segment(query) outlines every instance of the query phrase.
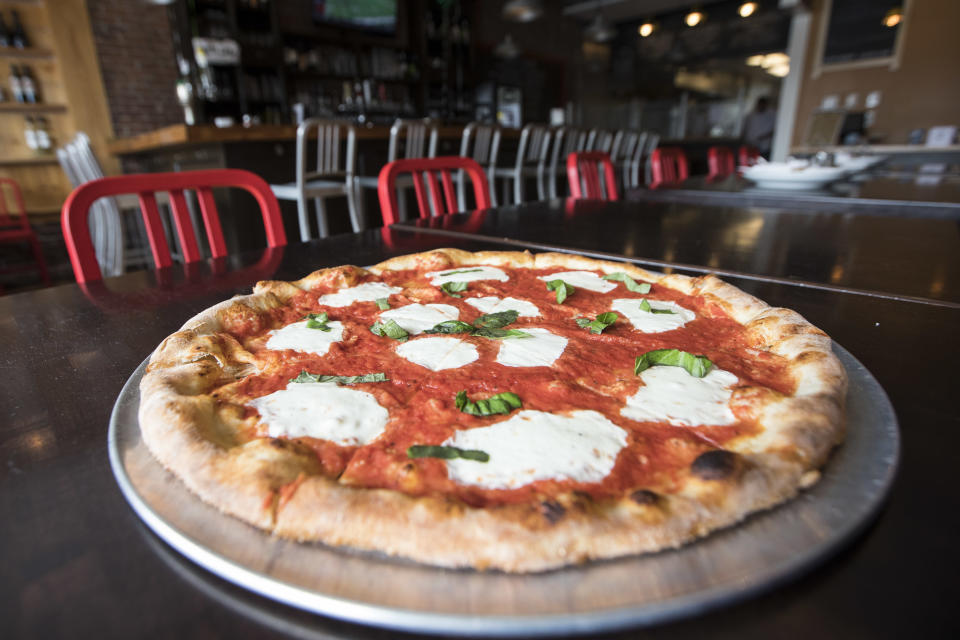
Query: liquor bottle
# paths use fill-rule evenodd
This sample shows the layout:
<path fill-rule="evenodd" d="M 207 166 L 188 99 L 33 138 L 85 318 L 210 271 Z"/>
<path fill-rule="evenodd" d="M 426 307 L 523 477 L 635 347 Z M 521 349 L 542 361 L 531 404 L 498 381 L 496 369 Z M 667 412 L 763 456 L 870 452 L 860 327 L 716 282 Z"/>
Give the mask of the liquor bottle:
<path fill-rule="evenodd" d="M 38 150 L 42 152 L 49 152 L 52 148 L 52 141 L 50 133 L 49 124 L 46 118 L 42 117 L 39 117 L 35 119 L 36 128 L 35 126 L 37 144 Z"/>
<path fill-rule="evenodd" d="M 0 48 L 6 47 L 10 47 L 12 38 L 10 32 L 9 32 L 3 19 L 2 13 L 0 13 Z"/>
<path fill-rule="evenodd" d="M 13 20 L 13 24 L 11 40 L 14 47 L 22 49 L 30 46 L 30 43 L 23 29 L 18 12 L 15 10 L 12 11 Z"/>
<path fill-rule="evenodd" d="M 22 84 L 20 76 L 16 66 L 11 65 L 11 71 L 9 83 L 15 101 L 19 103 L 24 103 L 24 97 Z"/>
<path fill-rule="evenodd" d="M 26 119 L 26 123 L 24 131 L 25 142 L 27 147 L 33 151 L 37 151 L 39 149 L 37 135 L 34 123 L 33 118 L 28 116 Z"/>
<path fill-rule="evenodd" d="M 37 86 L 28 67 L 25 65 L 21 67 L 20 74 L 20 81 L 24 102 L 33 104 L 39 102 L 39 94 Z"/>

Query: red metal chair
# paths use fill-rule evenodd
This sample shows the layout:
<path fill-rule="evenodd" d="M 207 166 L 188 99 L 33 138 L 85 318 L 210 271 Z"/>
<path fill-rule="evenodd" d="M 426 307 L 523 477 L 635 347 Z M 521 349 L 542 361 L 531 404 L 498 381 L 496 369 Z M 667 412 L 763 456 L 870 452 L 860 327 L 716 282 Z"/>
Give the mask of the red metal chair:
<path fill-rule="evenodd" d="M 760 156 L 759 150 L 753 147 L 745 145 L 741 145 L 738 150 L 738 166 L 744 167 L 756 164 Z"/>
<path fill-rule="evenodd" d="M 260 207 L 264 223 L 268 245 L 272 247 L 284 246 L 287 242 L 278 203 L 267 183 L 255 174 L 235 168 L 173 173 L 138 174 L 101 178 L 88 182 L 76 188 L 67 199 L 62 210 L 62 226 L 65 241 L 76 278 L 79 283 L 103 279 L 89 234 L 88 217 L 90 206 L 99 198 L 123 194 L 137 194 L 155 264 L 158 269 L 171 266 L 172 260 L 156 201 L 155 192 L 169 192 L 171 209 L 185 264 L 202 260 L 184 193 L 187 189 L 196 191 L 212 257 L 217 259 L 228 255 L 212 189 L 216 187 L 232 187 L 244 189 L 253 195 Z"/>
<path fill-rule="evenodd" d="M 17 182 L 8 178 L 0 178 L 0 243 L 28 243 L 31 247 L 36 267 L 44 284 L 50 285 L 49 272 L 37 237 L 28 220 L 21 190 Z M 6 196 L 7 191 L 12 197 L 13 206 L 8 206 Z M 8 271 L 20 270 L 18 267 L 4 269 Z M 28 264 L 27 268 L 33 266 Z"/>
<path fill-rule="evenodd" d="M 659 147 L 650 156 L 652 180 L 648 188 L 655 189 L 665 186 L 678 186 L 689 177 L 689 170 L 686 156 L 682 149 L 674 147 Z"/>
<path fill-rule="evenodd" d="M 618 200 L 615 173 L 609 153 L 596 151 L 571 152 L 567 157 L 567 175 L 573 199 L 604 199 L 612 201 Z M 603 179 L 600 172 L 601 167 Z"/>
<path fill-rule="evenodd" d="M 389 225 L 396 223 L 399 219 L 398 212 L 397 179 L 399 175 L 408 173 L 412 174 L 420 218 L 430 218 L 431 210 L 424 185 L 424 175 L 430 192 L 430 201 L 436 216 L 457 212 L 457 199 L 451 173 L 455 171 L 464 171 L 472 182 L 477 209 L 485 209 L 491 207 L 487 178 L 481 166 L 473 159 L 457 156 L 443 156 L 432 158 L 416 158 L 396 160 L 385 165 L 378 176 L 378 192 L 384 224 Z M 443 189 L 443 199 L 437 179 L 438 172 Z"/>
<path fill-rule="evenodd" d="M 708 172 L 707 181 L 710 182 L 723 179 L 735 173 L 736 167 L 733 151 L 729 147 L 713 146 L 708 149 Z"/>

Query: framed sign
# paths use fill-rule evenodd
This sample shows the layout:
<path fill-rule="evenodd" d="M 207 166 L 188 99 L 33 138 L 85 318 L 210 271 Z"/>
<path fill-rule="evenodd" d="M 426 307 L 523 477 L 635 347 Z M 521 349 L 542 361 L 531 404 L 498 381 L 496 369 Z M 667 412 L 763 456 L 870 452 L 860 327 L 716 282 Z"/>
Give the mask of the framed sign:
<path fill-rule="evenodd" d="M 814 77 L 827 71 L 874 66 L 888 66 L 892 69 L 897 69 L 907 24 L 911 0 L 824 0 L 819 29 L 818 53 L 813 71 Z M 893 26 L 887 26 L 887 16 L 892 11 L 900 11 L 900 21 Z"/>

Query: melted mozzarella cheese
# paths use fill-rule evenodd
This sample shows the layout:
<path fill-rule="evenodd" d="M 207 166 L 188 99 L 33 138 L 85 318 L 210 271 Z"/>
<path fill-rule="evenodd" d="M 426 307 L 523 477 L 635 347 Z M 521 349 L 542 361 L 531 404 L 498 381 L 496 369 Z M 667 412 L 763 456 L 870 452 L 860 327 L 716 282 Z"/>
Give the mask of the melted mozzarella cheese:
<path fill-rule="evenodd" d="M 524 327 L 520 329 L 532 337 L 503 339 L 496 360 L 499 364 L 514 367 L 551 366 L 562 354 L 566 347 L 568 340 L 561 336 L 556 335 L 545 329 Z"/>
<path fill-rule="evenodd" d="M 385 298 L 402 291 L 401 287 L 393 287 L 381 282 L 370 282 L 342 289 L 338 292 L 321 296 L 318 300 L 318 304 L 334 307 L 346 307 L 356 302 L 369 301 L 374 301 L 379 298 Z"/>
<path fill-rule="evenodd" d="M 471 460 L 457 459 L 447 461 L 448 474 L 455 482 L 493 489 L 512 489 L 540 480 L 554 479 L 590 483 L 602 481 L 613 469 L 618 453 L 627 444 L 627 432 L 596 411 L 582 410 L 563 415 L 525 409 L 504 421 L 489 426 L 458 431 L 443 444 L 462 448 L 485 451 L 491 458 L 485 463 Z"/>
<path fill-rule="evenodd" d="M 520 317 L 538 317 L 541 315 L 537 306 L 529 301 L 508 297 L 503 299 L 493 296 L 483 297 L 465 299 L 466 303 L 478 309 L 481 313 L 488 314 L 512 310 L 516 311 Z"/>
<path fill-rule="evenodd" d="M 627 398 L 626 405 L 621 411 L 621 415 L 627 418 L 640 421 L 666 422 L 673 425 L 695 426 L 700 425 L 726 425 L 734 423 L 736 419 L 728 404 L 732 394 L 732 387 L 739 380 L 732 373 L 714 368 L 703 378 L 693 377 L 683 367 L 666 366 L 653 366 L 638 374 L 644 384 L 633 396 Z"/>
<path fill-rule="evenodd" d="M 266 347 L 272 350 L 283 350 L 287 349 L 319 355 L 325 355 L 329 350 L 331 344 L 341 341 L 343 337 L 343 324 L 338 321 L 331 321 L 327 323 L 330 331 L 307 328 L 307 321 L 300 321 L 270 332 Z"/>
<path fill-rule="evenodd" d="M 388 310 L 380 314 L 380 320 L 392 319 L 401 327 L 409 333 L 418 334 L 433 327 L 439 323 L 450 320 L 458 320 L 460 311 L 454 306 L 443 304 L 410 304 Z"/>
<path fill-rule="evenodd" d="M 673 314 L 660 314 L 642 310 L 640 306 L 643 299 L 615 299 L 611 305 L 611 309 L 621 313 L 640 331 L 647 333 L 654 333 L 668 331 L 680 328 L 688 322 L 694 320 L 696 316 L 694 312 L 670 301 L 663 301 L 650 299 L 646 300 L 653 309 L 673 310 Z"/>
<path fill-rule="evenodd" d="M 438 286 L 450 282 L 469 282 L 477 280 L 490 280 L 507 281 L 509 278 L 505 272 L 500 269 L 493 267 L 482 267 L 466 266 L 442 271 L 426 273 L 432 285 Z"/>
<path fill-rule="evenodd" d="M 602 279 L 599 275 L 586 271 L 568 271 L 538 277 L 540 279 L 547 282 L 559 279 L 576 288 L 581 288 L 602 293 L 606 293 L 616 288 L 616 283 Z"/>
<path fill-rule="evenodd" d="M 371 393 L 339 386 L 333 383 L 290 383 L 287 388 L 257 399 L 250 403 L 260 414 L 262 422 L 266 423 L 270 437 L 312 437 L 330 441 L 341 446 L 357 446 L 366 444 L 377 438 L 383 431 L 388 419 L 388 411 L 379 404 Z"/>
<path fill-rule="evenodd" d="M 461 367 L 478 359 L 479 355 L 476 348 L 472 344 L 456 338 L 446 337 L 426 337 L 402 343 L 395 349 L 397 354 L 409 361 L 435 371 Z"/>

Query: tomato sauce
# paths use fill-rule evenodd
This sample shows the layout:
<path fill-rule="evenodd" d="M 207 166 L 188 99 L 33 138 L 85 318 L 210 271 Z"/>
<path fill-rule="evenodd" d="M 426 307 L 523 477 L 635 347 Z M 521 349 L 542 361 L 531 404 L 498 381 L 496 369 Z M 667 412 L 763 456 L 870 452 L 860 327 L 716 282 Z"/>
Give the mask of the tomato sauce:
<path fill-rule="evenodd" d="M 374 302 L 359 302 L 347 307 L 324 307 L 317 302 L 326 289 L 300 293 L 287 305 L 260 317 L 229 324 L 229 331 L 257 357 L 265 374 L 250 376 L 231 386 L 231 396 L 241 404 L 284 388 L 302 369 L 314 374 L 349 375 L 384 372 L 390 382 L 360 384 L 350 387 L 371 393 L 391 414 L 385 431 L 377 440 L 363 447 L 341 447 L 324 440 L 301 438 L 301 442 L 314 449 L 325 473 L 348 485 L 389 488 L 413 495 L 452 495 L 475 507 L 517 503 L 577 490 L 599 500 L 643 489 L 670 493 L 685 468 L 703 451 L 722 447 L 737 438 L 756 433 L 759 428 L 750 409 L 750 390 L 743 389 L 744 399 L 730 404 L 739 422 L 729 426 L 680 427 L 626 419 L 619 414 L 626 398 L 634 394 L 642 383 L 633 372 L 635 357 L 653 349 L 676 348 L 706 356 L 718 367 L 737 375 L 740 387 L 765 387 L 761 393 L 793 393 L 794 386 L 780 357 L 747 349 L 743 328 L 716 305 L 655 284 L 649 294 L 632 293 L 621 283 L 606 295 L 579 288 L 560 305 L 539 276 L 566 270 L 503 269 L 511 278 L 507 281 L 472 281 L 459 299 L 446 295 L 415 271 L 395 271 L 357 281 L 382 281 L 408 290 L 389 298 L 392 309 L 412 302 L 437 302 L 458 307 L 461 321 L 472 322 L 482 314 L 464 301 L 473 296 L 515 297 L 536 303 L 542 317 L 520 318 L 508 328 L 541 327 L 569 339 L 566 349 L 552 367 L 506 367 L 495 362 L 501 340 L 455 335 L 477 347 L 479 359 L 462 367 L 435 372 L 401 358 L 393 351 L 400 343 L 369 331 L 381 311 Z M 628 444 L 620 453 L 613 471 L 600 483 L 584 484 L 571 481 L 540 481 L 512 490 L 494 490 L 455 484 L 447 475 L 443 460 L 407 458 L 406 451 L 413 444 L 440 444 L 459 429 L 479 428 L 504 420 L 509 416 L 475 417 L 458 411 L 453 396 L 463 389 L 473 400 L 509 390 L 521 396 L 524 409 L 558 412 L 582 409 L 596 410 L 629 433 Z M 624 316 L 597 336 L 578 326 L 573 320 L 609 311 L 612 299 L 639 298 L 673 301 L 698 315 L 679 330 L 647 334 L 636 330 Z M 324 312 L 345 325 L 344 337 L 323 356 L 293 351 L 272 351 L 264 348 L 268 331 L 302 319 L 308 313 Z"/>

